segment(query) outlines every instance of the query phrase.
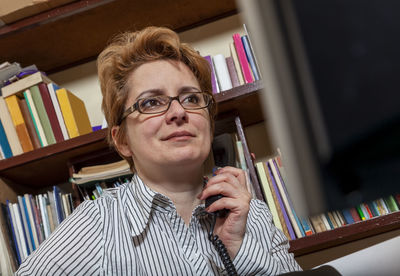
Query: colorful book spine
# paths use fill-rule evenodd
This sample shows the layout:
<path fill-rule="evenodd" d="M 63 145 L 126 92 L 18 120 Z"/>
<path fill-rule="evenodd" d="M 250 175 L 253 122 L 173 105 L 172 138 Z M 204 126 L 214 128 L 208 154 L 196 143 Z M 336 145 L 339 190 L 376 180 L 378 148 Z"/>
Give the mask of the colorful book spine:
<path fill-rule="evenodd" d="M 26 205 L 28 216 L 29 223 L 31 227 L 33 242 L 33 246 L 35 249 L 38 248 L 39 245 L 38 234 L 37 234 L 35 222 L 34 215 L 32 207 L 29 196 L 28 194 L 24 194 L 24 201 Z"/>
<path fill-rule="evenodd" d="M 40 141 L 37 134 L 35 126 L 33 122 L 32 117 L 30 113 L 29 108 L 27 104 L 26 99 L 20 99 L 19 102 L 18 102 L 26 124 L 28 132 L 32 142 L 34 149 L 37 149 L 41 147 Z"/>
<path fill-rule="evenodd" d="M 72 138 L 92 132 L 92 128 L 90 122 L 89 117 L 86 110 L 84 102 L 72 93 L 65 89 L 60 89 L 56 91 L 58 100 L 68 132 L 70 138 Z"/>
<path fill-rule="evenodd" d="M 9 112 L 5 101 L 3 97 L 0 96 L 0 119 L 3 125 L 7 138 L 9 144 L 12 152 L 12 156 L 15 156 L 23 153 L 23 150 L 18 137 L 16 130 Z"/>
<path fill-rule="evenodd" d="M 366 220 L 366 219 L 365 215 L 361 207 L 361 205 L 357 205 L 356 208 L 358 214 L 361 220 L 364 220 L 362 221 Z"/>
<path fill-rule="evenodd" d="M 244 85 L 244 81 L 243 74 L 241 69 L 240 64 L 235 47 L 233 42 L 231 42 L 229 43 L 230 53 L 234 63 L 237 75 L 239 83 L 239 85 Z"/>
<path fill-rule="evenodd" d="M 236 34 L 233 34 L 233 39 L 239 62 L 241 66 L 242 71 L 244 78 L 245 83 L 252 83 L 253 79 L 248 61 L 244 50 L 242 41 L 240 36 L 238 33 L 234 33 Z"/>
<path fill-rule="evenodd" d="M 6 135 L 6 133 L 3 126 L 2 122 L 0 120 L 0 144 L 2 151 L 4 155 L 4 158 L 8 158 L 12 157 L 12 151 Z"/>
<path fill-rule="evenodd" d="M 246 55 L 248 61 L 254 77 L 254 80 L 260 80 L 260 75 L 257 68 L 254 55 L 250 46 L 250 43 L 247 35 L 245 35 L 241 37 L 241 38 Z"/>
<path fill-rule="evenodd" d="M 349 210 L 350 209 L 345 209 L 342 211 L 347 224 L 351 224 L 355 222 Z"/>
<path fill-rule="evenodd" d="M 33 103 L 35 106 L 46 137 L 47 142 L 49 145 L 57 143 L 50 123 L 50 121 L 46 111 L 40 91 L 38 86 L 36 85 L 37 86 L 33 86 L 30 88 L 32 99 L 33 99 Z"/>
<path fill-rule="evenodd" d="M 221 91 L 225 91 L 233 88 L 232 83 L 229 73 L 229 72 L 224 55 L 220 54 L 219 54 L 212 57 L 215 70 L 216 76 L 218 83 L 220 92 Z"/>
<path fill-rule="evenodd" d="M 50 122 L 51 128 L 57 143 L 60 142 L 64 141 L 64 139 L 60 125 L 50 96 L 47 86 L 48 85 L 44 83 L 40 83 L 38 86 L 43 103 Z"/>
<path fill-rule="evenodd" d="M 20 212 L 21 220 L 24 232 L 24 238 L 25 236 L 28 252 L 29 255 L 33 250 L 32 240 L 30 235 L 30 231 L 28 227 L 27 217 L 25 211 L 22 198 L 21 196 L 17 196 L 19 210 Z"/>
<path fill-rule="evenodd" d="M 226 57 L 226 62 L 228 69 L 230 77 L 232 84 L 233 87 L 238 87 L 240 85 L 239 82 L 238 77 L 232 56 L 228 56 L 230 57 Z"/>
<path fill-rule="evenodd" d="M 68 132 L 66 128 L 65 124 L 60 107 L 58 101 L 56 94 L 56 92 L 59 88 L 60 89 L 57 85 L 53 83 L 49 83 L 48 86 L 48 91 L 55 110 L 56 114 L 62 133 L 64 140 L 68 140 L 69 139 Z"/>
<path fill-rule="evenodd" d="M 212 91 L 214 95 L 215 94 L 219 93 L 219 88 L 217 82 L 215 71 L 214 65 L 212 61 L 212 59 L 210 55 L 206 55 L 208 56 L 204 56 L 204 57 L 207 61 L 209 64 L 211 76 Z"/>
<path fill-rule="evenodd" d="M 285 223 L 288 229 L 290 236 L 292 240 L 296 239 L 296 237 L 292 224 L 290 220 L 284 204 L 280 193 L 274 178 L 271 168 L 269 164 L 267 164 L 268 170 L 269 178 L 272 184 L 280 206 L 280 208 L 284 216 Z"/>
<path fill-rule="evenodd" d="M 24 97 L 26 101 L 29 110 L 35 129 L 38 136 L 41 147 L 44 147 L 48 145 L 48 144 L 43 127 L 40 121 L 38 113 L 33 101 L 31 93 L 29 89 L 24 92 Z"/>
<path fill-rule="evenodd" d="M 17 259 L 18 265 L 21 264 L 22 260 L 19 247 L 18 237 L 16 231 L 16 227 L 13 218 L 13 212 L 11 204 L 8 200 L 6 201 L 7 213 L 8 220 L 10 223 L 10 228 L 14 245 L 16 251 L 15 251 Z"/>
<path fill-rule="evenodd" d="M 16 95 L 12 95 L 12 96 L 5 98 L 6 103 L 13 122 L 17 134 L 23 150 L 23 152 L 27 152 L 33 150 L 33 146 L 31 141 L 29 135 L 22 113 L 19 107 L 18 101 L 19 101 L 18 97 Z"/>

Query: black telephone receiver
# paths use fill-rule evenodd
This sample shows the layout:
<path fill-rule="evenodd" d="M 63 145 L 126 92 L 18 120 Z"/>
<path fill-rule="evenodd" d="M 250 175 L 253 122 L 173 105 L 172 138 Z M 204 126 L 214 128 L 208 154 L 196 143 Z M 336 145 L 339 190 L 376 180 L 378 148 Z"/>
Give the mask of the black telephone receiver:
<path fill-rule="evenodd" d="M 219 194 L 217 195 L 211 196 L 205 199 L 205 208 L 209 207 L 211 204 L 225 196 Z M 223 210 L 220 210 L 213 212 L 218 217 L 224 217 L 228 214 L 229 210 L 225 209 L 221 209 Z"/>

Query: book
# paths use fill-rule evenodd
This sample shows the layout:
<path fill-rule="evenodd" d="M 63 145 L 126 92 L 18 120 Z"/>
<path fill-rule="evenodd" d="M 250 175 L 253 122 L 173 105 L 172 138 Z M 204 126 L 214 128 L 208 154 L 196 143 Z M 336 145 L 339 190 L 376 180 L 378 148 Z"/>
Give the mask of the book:
<path fill-rule="evenodd" d="M 351 224 L 355 222 L 355 221 L 352 216 L 349 210 L 350 209 L 345 209 L 343 210 L 342 211 L 342 212 L 346 222 L 346 224 Z"/>
<path fill-rule="evenodd" d="M 6 199 L 6 203 L 7 217 L 10 224 L 10 232 L 11 232 L 15 250 L 15 254 L 17 258 L 17 262 L 18 266 L 22 261 L 20 253 L 18 237 L 15 224 L 13 220 L 13 209 L 11 204 L 8 199 L 7 201 Z"/>
<path fill-rule="evenodd" d="M 68 132 L 66 128 L 65 124 L 60 107 L 58 101 L 56 94 L 56 90 L 60 89 L 57 85 L 53 83 L 49 83 L 48 86 L 48 90 L 51 100 L 53 104 L 54 109 L 56 113 L 57 118 L 61 129 L 64 140 L 68 140 L 69 139 Z"/>
<path fill-rule="evenodd" d="M 362 220 L 361 219 L 358 213 L 358 212 L 355 207 L 353 207 L 349 209 L 349 211 L 354 221 L 354 222 L 358 222 Z"/>
<path fill-rule="evenodd" d="M 356 209 L 359 216 L 361 220 L 365 220 L 367 219 L 365 214 L 364 213 L 362 209 L 361 204 L 360 204 L 356 206 Z"/>
<path fill-rule="evenodd" d="M 49 93 L 47 84 L 43 83 L 39 83 L 38 86 L 40 93 L 47 115 L 50 122 L 51 128 L 57 143 L 64 141 L 64 139 L 60 125 L 53 104 L 52 100 Z"/>
<path fill-rule="evenodd" d="M 293 229 L 293 227 L 286 210 L 280 193 L 273 175 L 270 165 L 267 162 L 267 166 L 268 172 L 267 177 L 269 182 L 272 183 L 273 188 L 273 192 L 274 192 L 278 200 L 280 209 L 282 212 L 286 226 L 288 230 L 290 237 L 292 240 L 296 239 L 296 235 Z"/>
<path fill-rule="evenodd" d="M 238 58 L 242 71 L 244 78 L 244 82 L 247 83 L 252 83 L 253 79 L 248 61 L 244 50 L 242 41 L 240 36 L 238 33 L 234 33 L 236 34 L 233 34 L 233 39 Z"/>
<path fill-rule="evenodd" d="M 307 218 L 302 218 L 301 220 L 302 226 L 304 230 L 306 236 L 310 236 L 310 235 L 314 234 L 314 232 L 311 226 L 311 223 L 309 219 Z"/>
<path fill-rule="evenodd" d="M 51 212 L 53 224 L 54 225 L 54 229 L 56 229 L 59 224 L 59 222 L 57 218 L 56 207 L 55 203 L 54 192 L 52 191 L 47 191 L 48 199 L 52 212 Z"/>
<path fill-rule="evenodd" d="M 326 229 L 323 222 L 322 221 L 320 216 L 318 215 L 314 215 L 316 216 L 311 216 L 310 219 L 312 225 L 316 233 L 319 233 L 325 231 Z"/>
<path fill-rule="evenodd" d="M 33 123 L 38 137 L 41 147 L 44 147 L 48 145 L 48 144 L 43 127 L 40 121 L 40 120 L 36 107 L 35 107 L 31 93 L 29 89 L 23 92 L 23 94 L 27 104 L 32 120 Z"/>
<path fill-rule="evenodd" d="M 17 259 L 15 249 L 13 246 L 13 238 L 11 232 L 10 223 L 8 219 L 7 211 L 7 207 L 4 203 L 0 203 L 0 230 L 3 236 L 4 240 L 4 247 L 2 251 L 0 251 L 1 252 L 5 252 L 3 256 L 9 260 L 9 263 L 5 265 L 11 268 L 11 271 L 15 271 L 17 270 Z M 10 273 L 5 273 L 5 275 L 12 275 L 12 272 Z"/>
<path fill-rule="evenodd" d="M 60 190 L 57 186 L 53 186 L 53 193 L 56 210 L 56 214 L 58 223 L 59 225 L 64 219 L 63 211 L 62 209 L 61 194 Z"/>
<path fill-rule="evenodd" d="M 29 88 L 43 82 L 46 83 L 50 83 L 51 81 L 47 76 L 40 72 L 35 72 L 37 73 L 32 74 L 6 86 L 1 88 L 3 98 L 4 97 L 5 98 L 18 93 L 24 91 Z"/>
<path fill-rule="evenodd" d="M 281 178 L 278 173 L 276 165 L 273 158 L 272 158 L 268 160 L 268 164 L 271 168 L 271 171 L 275 180 L 277 186 L 285 207 L 293 228 L 298 238 L 302 237 L 305 235 L 301 225 L 289 200 L 288 194 L 285 190 L 284 185 Z"/>
<path fill-rule="evenodd" d="M 388 206 L 390 211 L 393 212 L 399 211 L 399 209 L 393 196 L 391 195 L 385 198 L 387 205 Z"/>
<path fill-rule="evenodd" d="M 212 61 L 212 59 L 210 55 L 206 55 L 208 56 L 204 56 L 204 57 L 207 61 L 209 64 L 210 69 L 211 77 L 212 90 L 213 94 L 219 93 L 219 88 L 217 82 L 215 71 L 214 65 Z"/>
<path fill-rule="evenodd" d="M 83 101 L 67 90 L 62 88 L 56 91 L 57 96 L 66 126 L 70 138 L 72 138 L 85 134 L 92 132 L 89 118 Z"/>
<path fill-rule="evenodd" d="M 29 136 L 29 134 L 21 111 L 18 103 L 19 99 L 16 95 L 13 95 L 4 99 L 7 105 L 9 113 L 10 113 L 17 135 L 22 147 L 24 153 L 33 150 L 33 145 Z"/>
<path fill-rule="evenodd" d="M 0 146 L 4 156 L 4 158 L 8 158 L 12 157 L 12 151 L 9 143 L 2 123 L 0 119 Z"/>
<path fill-rule="evenodd" d="M 17 240 L 20 242 L 18 243 L 21 256 L 21 260 L 23 261 L 27 258 L 29 254 L 27 246 L 26 238 L 25 236 L 23 227 L 20 213 L 19 208 L 17 203 L 11 203 L 12 213 L 12 217 L 14 224 L 15 228 L 16 226 Z"/>
<path fill-rule="evenodd" d="M 6 104 L 4 98 L 0 96 L 0 119 L 3 125 L 7 138 L 9 144 L 12 152 L 12 155 L 15 156 L 23 153 L 23 150 L 18 138 L 18 136 L 14 125 Z"/>
<path fill-rule="evenodd" d="M 232 56 L 230 56 L 225 58 L 228 70 L 232 84 L 232 87 L 236 87 L 240 85 L 239 83 L 238 76 L 236 70 L 236 69 Z"/>
<path fill-rule="evenodd" d="M 34 249 L 38 248 L 39 244 L 38 234 L 37 233 L 35 221 L 34 217 L 34 213 L 33 211 L 31 202 L 28 194 L 24 194 L 24 200 L 26 207 L 28 215 L 27 217 L 30 225 L 31 227 L 33 241 L 33 245 Z"/>
<path fill-rule="evenodd" d="M 333 212 L 329 211 L 328 213 L 327 211 L 327 216 L 329 220 L 327 221 L 329 222 L 332 229 L 336 228 L 340 227 L 339 226 L 336 221 L 334 217 Z"/>
<path fill-rule="evenodd" d="M 50 235 L 50 225 L 47 212 L 46 203 L 44 198 L 42 194 L 39 194 L 38 197 L 39 206 L 41 217 L 43 222 L 44 236 L 46 240 Z"/>
<path fill-rule="evenodd" d="M 233 42 L 230 42 L 229 44 L 230 52 L 233 62 L 235 66 L 236 71 L 239 83 L 239 85 L 244 85 L 244 80 L 242 72 L 236 50 L 234 45 Z"/>
<path fill-rule="evenodd" d="M 247 59 L 254 77 L 254 80 L 260 80 L 260 75 L 257 68 L 255 60 L 254 54 L 250 46 L 250 44 L 249 39 L 247 35 L 242 35 L 241 38 L 246 55 Z"/>
<path fill-rule="evenodd" d="M 34 149 L 37 149 L 41 147 L 40 141 L 36 131 L 36 129 L 31 116 L 28 105 L 27 104 L 26 99 L 22 98 L 24 99 L 20 99 L 18 103 L 19 103 L 20 108 L 26 123 L 27 129 L 33 145 Z"/>
<path fill-rule="evenodd" d="M 232 84 L 230 77 L 229 72 L 224 55 L 220 54 L 219 54 L 212 57 L 216 76 L 219 87 L 219 91 L 225 91 L 230 89 L 233 87 Z"/>
<path fill-rule="evenodd" d="M 366 203 L 362 203 L 363 212 L 364 211 L 367 213 L 368 219 L 373 218 L 373 216 L 372 212 L 369 207 Z"/>
<path fill-rule="evenodd" d="M 17 196 L 19 211 L 20 211 L 22 226 L 23 226 L 24 234 L 25 236 L 28 249 L 28 253 L 29 255 L 32 251 L 33 253 L 33 248 L 31 236 L 31 232 L 28 228 L 27 216 L 26 215 L 25 210 L 21 196 Z"/>
<path fill-rule="evenodd" d="M 263 190 L 265 199 L 273 218 L 273 222 L 275 226 L 279 229 L 283 231 L 283 228 L 279 218 L 277 210 L 268 181 L 264 167 L 263 162 L 258 162 L 255 164 L 261 184 L 262 190 Z"/>
<path fill-rule="evenodd" d="M 334 228 L 330 226 L 332 225 L 329 223 L 327 215 L 324 213 L 319 215 L 321 216 L 320 217 L 325 227 L 325 231 L 330 230 L 331 230 Z"/>
<path fill-rule="evenodd" d="M 31 94 L 33 101 L 33 103 L 37 111 L 39 118 L 40 122 L 42 125 L 45 135 L 47 142 L 49 145 L 57 143 L 56 142 L 55 135 L 54 135 L 50 122 L 48 115 L 46 111 L 39 87 L 40 86 L 36 85 L 30 88 Z"/>
<path fill-rule="evenodd" d="M 35 198 L 31 195 L 29 193 L 29 198 L 33 213 L 35 224 L 34 222 L 36 229 L 37 237 L 39 245 L 44 241 L 44 235 L 42 227 L 42 223 L 41 219 L 37 205 Z"/>

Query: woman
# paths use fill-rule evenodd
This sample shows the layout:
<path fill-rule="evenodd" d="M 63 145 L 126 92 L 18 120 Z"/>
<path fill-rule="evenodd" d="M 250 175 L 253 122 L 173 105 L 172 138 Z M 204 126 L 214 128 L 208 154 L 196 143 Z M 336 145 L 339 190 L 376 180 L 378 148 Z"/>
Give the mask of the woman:
<path fill-rule="evenodd" d="M 218 235 L 224 245 L 239 275 L 273 275 L 301 269 L 288 251 L 288 242 L 282 233 L 273 226 L 270 212 L 263 202 L 252 199 L 246 188 L 244 171 L 230 167 L 220 168 L 208 182 L 204 181 L 202 166 L 210 151 L 213 132 L 213 118 L 215 114 L 215 107 L 211 92 L 210 72 L 207 62 L 189 46 L 180 42 L 176 32 L 163 28 L 150 27 L 141 31 L 119 35 L 98 57 L 98 70 L 103 98 L 102 108 L 109 126 L 109 141 L 128 162 L 135 173 L 131 182 L 117 189 L 112 189 L 96 201 L 85 201 L 61 225 L 41 247 L 21 265 L 18 275 L 176 275 L 223 275 L 226 270 L 214 246 L 207 238 L 212 226 L 213 216 L 206 213 L 224 209 L 230 210 L 226 216 L 218 219 L 213 232 Z M 219 194 L 225 196 L 216 201 L 205 210 L 203 202 L 207 197 Z"/>

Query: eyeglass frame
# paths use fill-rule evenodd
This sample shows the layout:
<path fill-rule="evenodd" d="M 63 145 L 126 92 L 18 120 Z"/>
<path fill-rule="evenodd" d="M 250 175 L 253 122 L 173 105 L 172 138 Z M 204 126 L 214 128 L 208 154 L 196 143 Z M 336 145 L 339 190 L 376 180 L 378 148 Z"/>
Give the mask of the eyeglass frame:
<path fill-rule="evenodd" d="M 180 95 L 172 97 L 171 96 L 163 95 L 169 98 L 169 101 L 168 106 L 165 110 L 157 112 L 147 113 L 142 112 L 139 107 L 139 101 L 145 99 L 143 98 L 138 99 L 135 103 L 126 109 L 122 115 L 122 117 L 119 122 L 118 125 L 120 125 L 126 118 L 128 116 L 134 112 L 135 111 L 137 111 L 142 114 L 160 114 L 164 113 L 168 111 L 171 105 L 173 100 L 177 100 L 180 105 L 186 110 L 198 110 L 208 108 L 210 105 L 215 103 L 214 97 L 208 93 L 206 92 L 190 92 L 193 93 L 200 94 L 204 94 L 210 97 L 211 100 L 210 100 L 206 106 L 197 108 L 185 108 L 180 101 L 179 98 Z"/>

